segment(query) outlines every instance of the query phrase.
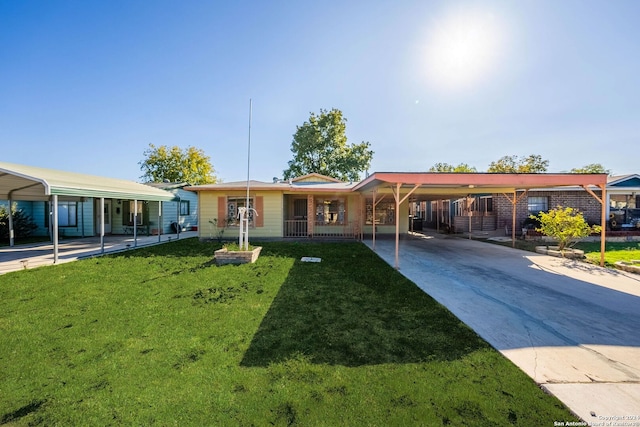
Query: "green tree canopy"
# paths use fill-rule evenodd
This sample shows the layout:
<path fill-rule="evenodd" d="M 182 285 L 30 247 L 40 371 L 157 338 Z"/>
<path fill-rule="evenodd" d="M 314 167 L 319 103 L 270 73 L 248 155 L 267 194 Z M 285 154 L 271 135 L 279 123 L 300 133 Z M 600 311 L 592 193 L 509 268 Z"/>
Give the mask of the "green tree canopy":
<path fill-rule="evenodd" d="M 543 160 L 541 156 L 532 154 L 527 157 L 520 158 L 517 156 L 505 156 L 494 162 L 489 165 L 488 172 L 493 173 L 541 173 L 546 172 L 549 164 L 549 160 Z"/>
<path fill-rule="evenodd" d="M 610 175 L 611 171 L 607 169 L 605 169 L 603 165 L 599 163 L 593 163 L 584 166 L 580 168 L 575 168 L 571 169 L 570 173 L 589 173 L 606 174 Z"/>
<path fill-rule="evenodd" d="M 291 146 L 291 150 L 294 155 L 293 159 L 288 162 L 289 167 L 283 171 L 284 177 L 286 179 L 313 173 L 317 173 L 343 180 L 356 181 L 360 179 L 360 173 L 365 171 L 369 168 L 373 154 L 369 142 L 347 145 L 346 128 L 346 120 L 339 109 L 328 110 L 321 109 L 318 115 L 312 112 L 308 121 L 297 127 Z"/>
<path fill-rule="evenodd" d="M 473 173 L 477 172 L 476 168 L 468 165 L 465 163 L 460 163 L 457 167 L 447 163 L 440 163 L 440 162 L 433 165 L 429 170 L 429 172 L 443 172 L 466 173 Z"/>
<path fill-rule="evenodd" d="M 205 155 L 204 151 L 193 147 L 189 147 L 184 150 L 177 146 L 169 147 L 165 145 L 157 147 L 153 144 L 149 144 L 149 146 L 144 152 L 145 159 L 139 162 L 141 169 L 144 173 L 141 178 L 149 182 L 162 182 L 166 180 L 173 182 L 187 182 L 193 185 L 215 183 L 217 180 L 214 169 L 210 161 L 210 157 Z"/>

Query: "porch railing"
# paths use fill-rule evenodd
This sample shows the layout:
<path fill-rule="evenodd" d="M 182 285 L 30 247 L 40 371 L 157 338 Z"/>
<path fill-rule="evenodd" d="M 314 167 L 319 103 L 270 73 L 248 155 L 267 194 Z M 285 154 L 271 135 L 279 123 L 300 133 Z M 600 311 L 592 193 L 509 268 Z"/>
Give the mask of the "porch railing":
<path fill-rule="evenodd" d="M 284 220 L 284 237 L 302 237 L 325 238 L 357 238 L 358 236 L 357 230 L 355 222 L 347 222 L 343 224 L 328 224 L 321 222 L 314 223 L 313 230 L 309 233 L 307 220 Z"/>
<path fill-rule="evenodd" d="M 284 237 L 307 237 L 308 235 L 307 228 L 308 230 L 307 220 L 284 220 Z"/>

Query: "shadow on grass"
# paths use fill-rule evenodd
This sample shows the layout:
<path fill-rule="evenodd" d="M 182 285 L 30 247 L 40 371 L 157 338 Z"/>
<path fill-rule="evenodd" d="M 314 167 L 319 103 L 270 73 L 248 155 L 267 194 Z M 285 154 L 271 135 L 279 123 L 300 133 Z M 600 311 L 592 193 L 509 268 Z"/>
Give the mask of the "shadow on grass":
<path fill-rule="evenodd" d="M 297 246 L 305 250 L 287 254 L 282 251 L 295 252 L 296 244 L 277 251 L 280 256 L 295 256 L 296 260 L 253 338 L 240 366 L 251 367 L 262 367 L 302 356 L 314 363 L 353 367 L 357 366 L 392 363 L 414 363 L 433 360 L 454 360 L 476 350 L 490 346 L 442 306 L 389 266 L 363 244 L 355 243 L 341 243 L 331 245 Z M 300 256 L 315 256 L 323 258 L 321 263 L 302 263 Z M 273 249 L 266 249 L 265 254 L 274 253 Z"/>

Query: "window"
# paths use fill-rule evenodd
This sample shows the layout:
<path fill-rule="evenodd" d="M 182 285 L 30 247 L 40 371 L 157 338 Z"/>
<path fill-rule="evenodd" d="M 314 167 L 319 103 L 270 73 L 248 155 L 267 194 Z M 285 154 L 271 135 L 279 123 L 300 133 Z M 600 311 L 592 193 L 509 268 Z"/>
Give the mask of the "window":
<path fill-rule="evenodd" d="M 77 202 L 59 201 L 58 204 L 58 227 L 77 227 Z M 45 209 L 44 224 L 45 228 L 49 228 L 49 224 L 51 211 L 51 206 L 49 202 L 45 202 Z"/>
<path fill-rule="evenodd" d="M 545 212 L 548 211 L 548 197 L 528 197 L 528 211 L 530 215 L 536 215 L 541 211 Z"/>
<path fill-rule="evenodd" d="M 375 210 L 375 220 L 376 224 L 381 225 L 390 225 L 395 224 L 395 202 L 383 202 L 377 203 Z M 367 200 L 366 211 L 367 214 L 366 219 L 366 224 L 373 224 L 373 205 L 372 200 Z"/>
<path fill-rule="evenodd" d="M 246 197 L 227 197 L 227 226 L 239 226 L 238 209 L 246 206 Z M 254 211 L 249 209 L 249 226 L 254 226 Z M 249 198 L 249 208 L 253 208 L 254 206 L 253 198 Z"/>
<path fill-rule="evenodd" d="M 136 207 L 135 201 L 131 200 L 128 201 L 124 200 L 122 202 L 123 213 L 122 218 L 122 224 L 126 226 L 129 225 L 133 225 L 134 219 L 134 211 Z M 144 212 L 146 209 L 147 204 L 142 201 L 137 201 L 137 208 L 136 225 L 144 225 Z"/>
<path fill-rule="evenodd" d="M 455 216 L 467 216 L 471 210 L 473 215 L 485 215 L 493 212 L 493 201 L 491 196 L 476 196 L 472 197 L 459 199 L 454 202 Z"/>
<path fill-rule="evenodd" d="M 340 224 L 340 225 L 345 224 L 345 200 L 341 198 L 339 199 L 316 199 L 316 223 L 321 224 L 335 225 Z"/>
<path fill-rule="evenodd" d="M 190 215 L 190 203 L 187 199 L 187 201 L 180 201 L 180 206 L 179 211 L 181 216 L 185 216 Z"/>

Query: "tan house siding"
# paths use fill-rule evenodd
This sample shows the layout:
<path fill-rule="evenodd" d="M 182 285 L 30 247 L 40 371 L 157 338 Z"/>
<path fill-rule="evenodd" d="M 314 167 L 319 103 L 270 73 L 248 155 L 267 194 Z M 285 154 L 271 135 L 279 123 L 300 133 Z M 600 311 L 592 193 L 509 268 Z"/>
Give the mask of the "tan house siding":
<path fill-rule="evenodd" d="M 215 237 L 213 236 L 216 231 L 212 231 L 212 224 L 208 222 L 218 218 L 218 194 L 210 192 L 199 192 L 199 202 L 198 204 L 200 212 L 199 216 L 201 225 L 198 232 L 199 238 L 203 239 Z"/>
<path fill-rule="evenodd" d="M 283 231 L 283 192 L 264 192 L 257 194 L 263 197 L 263 226 L 250 230 L 250 236 L 261 237 L 282 237 Z"/>
<path fill-rule="evenodd" d="M 333 192 L 304 194 L 300 192 L 292 193 L 270 190 L 258 190 L 250 193 L 259 216 L 255 219 L 255 226 L 249 229 L 249 238 L 275 238 L 284 237 L 284 223 L 285 217 L 291 220 L 293 201 L 299 199 L 306 199 L 308 203 L 307 210 L 308 228 L 304 235 L 321 237 L 325 235 L 332 236 L 339 230 L 341 225 L 322 225 L 316 222 L 316 203 L 322 199 L 344 199 L 345 217 L 346 223 L 342 224 L 344 233 L 358 238 L 364 233 L 370 234 L 371 230 L 364 223 L 364 198 L 360 193 Z M 212 225 L 208 222 L 218 218 L 226 218 L 227 197 L 245 197 L 245 191 L 228 190 L 205 190 L 199 191 L 200 200 L 199 205 L 201 219 L 205 226 L 200 228 L 199 237 L 203 239 L 214 237 L 217 231 L 212 230 Z M 401 211 L 407 214 L 400 214 L 400 233 L 406 233 L 408 229 L 408 201 L 401 204 Z M 237 234 L 237 226 L 226 228 L 224 235 L 224 239 L 234 239 Z M 378 233 L 395 234 L 395 225 L 378 226 Z M 388 196 L 392 201 L 394 196 Z"/>
<path fill-rule="evenodd" d="M 282 234 L 282 192 L 258 192 L 249 194 L 253 199 L 258 216 L 255 221 L 255 226 L 249 229 L 249 234 L 250 238 L 257 237 L 280 237 Z M 210 220 L 221 218 L 226 218 L 226 203 L 227 197 L 244 197 L 246 193 L 236 192 L 199 191 L 200 201 L 199 205 L 201 218 L 204 224 L 209 224 Z M 200 239 L 211 238 L 211 232 L 210 227 L 205 226 L 200 229 L 199 234 Z M 226 239 L 233 238 L 237 233 L 237 227 L 228 227 L 224 235 Z M 219 224 L 224 222 L 219 220 Z"/>

